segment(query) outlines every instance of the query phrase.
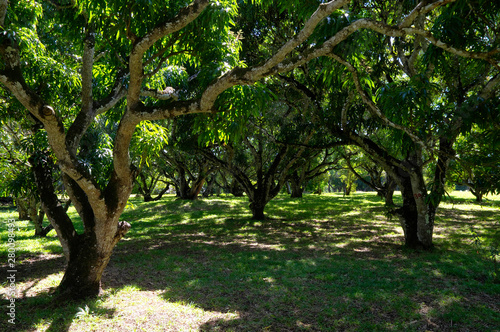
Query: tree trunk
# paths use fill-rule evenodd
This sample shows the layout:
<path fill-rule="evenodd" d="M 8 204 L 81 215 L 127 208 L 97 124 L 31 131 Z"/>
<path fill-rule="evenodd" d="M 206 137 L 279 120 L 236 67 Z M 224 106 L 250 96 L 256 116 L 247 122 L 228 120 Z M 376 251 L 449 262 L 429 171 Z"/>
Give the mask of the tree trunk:
<path fill-rule="evenodd" d="M 432 239 L 435 214 L 427 199 L 427 191 L 424 180 L 421 166 L 417 163 L 407 163 L 407 166 L 411 171 L 411 175 L 400 169 L 399 186 L 400 184 L 403 200 L 403 207 L 396 210 L 400 218 L 401 223 L 405 236 L 405 245 L 411 248 L 419 248 L 430 249 L 433 245 Z"/>
<path fill-rule="evenodd" d="M 252 198 L 251 198 L 249 207 L 252 212 L 252 219 L 255 220 L 265 220 L 265 217 L 264 210 L 267 203 L 266 195 L 262 193 L 255 193 Z"/>
<path fill-rule="evenodd" d="M 481 203 L 483 200 L 483 195 L 482 193 L 478 193 L 480 194 L 476 195 L 476 201 L 477 203 Z"/>
<path fill-rule="evenodd" d="M 480 190 L 475 190 L 470 187 L 469 188 L 471 193 L 475 196 L 475 200 L 477 203 L 481 203 L 483 199 L 483 192 Z"/>
<path fill-rule="evenodd" d="M 399 216 L 401 225 L 403 229 L 405 240 L 405 245 L 410 248 L 418 248 L 421 244 L 418 238 L 418 213 L 415 202 L 413 192 L 411 188 L 411 182 L 409 178 L 404 178 L 400 184 L 403 201 L 403 206 L 395 211 Z"/>
<path fill-rule="evenodd" d="M 33 221 L 35 224 L 35 236 L 40 237 L 46 237 L 46 236 L 53 228 L 54 227 L 50 224 L 44 227 L 43 226 L 43 220 L 45 216 L 45 212 L 41 209 L 40 209 L 39 213 L 34 219 L 33 217 Z"/>
<path fill-rule="evenodd" d="M 345 196 L 349 196 L 351 193 L 351 185 L 349 184 L 345 184 L 344 187 L 344 194 Z"/>
<path fill-rule="evenodd" d="M 57 295 L 59 298 L 77 300 L 97 296 L 101 291 L 101 279 L 103 272 L 109 261 L 112 253 L 113 248 L 118 241 L 130 228 L 130 224 L 120 221 L 114 235 L 110 234 L 101 234 L 99 241 L 94 237 L 86 234 L 78 235 L 71 243 L 68 264 L 62 280 L 57 290 Z M 107 221 L 112 224 L 113 220 Z"/>
<path fill-rule="evenodd" d="M 213 194 L 215 181 L 214 177 L 212 177 L 208 180 L 207 181 L 207 185 L 205 189 L 202 194 L 203 197 L 206 198 L 210 197 Z"/>
<path fill-rule="evenodd" d="M 148 191 L 144 191 L 143 194 L 143 198 L 144 202 L 148 202 L 153 201 L 153 199 L 150 192 Z"/>
<path fill-rule="evenodd" d="M 19 220 L 31 220 L 29 213 L 28 202 L 28 198 L 21 197 L 17 197 L 15 200 L 16 205 L 18 213 L 18 216 Z"/>
<path fill-rule="evenodd" d="M 303 191 L 304 189 L 298 182 L 293 179 L 290 180 L 291 190 L 291 198 L 302 198 L 303 196 Z"/>
<path fill-rule="evenodd" d="M 78 185 L 63 175 L 68 193 L 74 198 L 72 201 L 81 217 L 86 230 L 83 234 L 78 234 L 64 207 L 58 199 L 54 188 L 51 167 L 37 162 L 33 168 L 37 187 L 40 193 L 43 208 L 49 220 L 56 231 L 68 264 L 63 278 L 57 289 L 57 299 L 66 300 L 78 300 L 98 295 L 100 291 L 100 283 L 102 274 L 110 258 L 113 248 L 116 244 L 130 228 L 130 224 L 118 221 L 120 213 L 113 213 L 111 209 L 104 211 L 94 211 L 89 206 L 86 196 Z M 124 195 L 129 194 L 132 187 L 132 180 L 127 185 Z M 103 220 L 97 220 L 96 215 L 107 215 L 109 219 Z M 125 188 L 122 184 L 119 188 Z"/>
<path fill-rule="evenodd" d="M 387 174 L 387 177 L 383 194 L 383 197 L 385 201 L 385 205 L 388 206 L 395 206 L 393 198 L 394 192 L 397 186 L 397 184 L 391 176 Z"/>
<path fill-rule="evenodd" d="M 245 192 L 243 188 L 237 181 L 233 179 L 230 186 L 230 191 L 233 196 L 238 197 L 242 197 L 244 193 Z"/>

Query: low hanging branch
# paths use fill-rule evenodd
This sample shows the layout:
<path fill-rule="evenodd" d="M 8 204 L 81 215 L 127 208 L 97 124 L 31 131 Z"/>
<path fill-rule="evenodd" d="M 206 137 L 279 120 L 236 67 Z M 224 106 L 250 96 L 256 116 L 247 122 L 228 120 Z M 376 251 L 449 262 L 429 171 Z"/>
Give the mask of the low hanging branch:
<path fill-rule="evenodd" d="M 344 65 L 352 75 L 353 80 L 356 88 L 363 101 L 369 108 L 372 113 L 373 114 L 378 117 L 386 124 L 389 126 L 402 131 L 406 133 L 413 141 L 421 146 L 426 149 L 430 149 L 424 141 L 420 139 L 417 135 L 412 132 L 406 127 L 395 123 L 389 120 L 378 107 L 373 101 L 363 88 L 360 81 L 357 71 L 353 65 L 332 52 L 329 56 L 336 61 Z"/>

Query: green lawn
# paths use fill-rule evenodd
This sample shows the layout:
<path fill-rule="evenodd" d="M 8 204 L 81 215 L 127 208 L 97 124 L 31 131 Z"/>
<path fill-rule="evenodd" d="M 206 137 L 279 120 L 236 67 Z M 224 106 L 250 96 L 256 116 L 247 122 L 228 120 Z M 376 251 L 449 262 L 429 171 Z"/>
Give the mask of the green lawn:
<path fill-rule="evenodd" d="M 177 200 L 171 196 L 157 202 L 146 203 L 134 198 L 121 219 L 132 223 L 132 228 L 116 249 L 102 279 L 104 293 L 100 298 L 83 303 L 61 304 L 51 302 L 50 293 L 62 278 L 64 259 L 53 230 L 46 239 L 33 239 L 34 228 L 22 221 L 16 231 L 18 299 L 16 303 L 16 331 L 345 331 L 500 331 L 500 284 L 495 282 L 495 266 L 491 257 L 492 247 L 500 242 L 500 196 L 489 196 L 483 204 L 475 204 L 470 194 L 454 192 L 440 207 L 435 228 L 435 249 L 431 252 L 415 252 L 402 247 L 403 235 L 397 219 L 387 219 L 382 202 L 372 193 L 357 193 L 347 198 L 340 194 L 308 195 L 299 200 L 280 195 L 265 208 L 270 220 L 263 222 L 251 221 L 246 199 L 229 196 L 214 197 L 193 202 Z M 7 286 L 7 226 L 1 223 L 2 286 Z M 1 208 L 0 215 L 2 221 L 18 216 L 12 208 Z M 3 306 L 0 331 L 9 331 L 7 308 Z M 8 303 L 2 294 L 2 305 Z"/>

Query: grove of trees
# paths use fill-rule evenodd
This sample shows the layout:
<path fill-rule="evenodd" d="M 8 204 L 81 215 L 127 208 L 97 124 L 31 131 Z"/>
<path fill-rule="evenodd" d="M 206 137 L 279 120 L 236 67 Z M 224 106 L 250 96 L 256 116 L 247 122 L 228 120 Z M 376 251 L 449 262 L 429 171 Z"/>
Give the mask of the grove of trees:
<path fill-rule="evenodd" d="M 157 186 L 161 195 L 171 186 L 184 199 L 195 199 L 208 184 L 222 183 L 248 196 L 253 219 L 265 219 L 264 206 L 287 186 L 299 198 L 308 182 L 326 183 L 324 176 L 330 172 L 343 172 L 346 185 L 359 177 L 383 196 L 404 230 L 406 245 L 413 248 L 432 248 L 435 215 L 448 183 L 467 184 L 480 200 L 484 194 L 500 191 L 500 100 L 500 2 L 481 0 L 366 1 L 354 0 L 317 1 L 209 0 L 178 1 L 0 0 L 0 117 L 1 121 L 0 172 L 10 185 L 2 185 L 2 195 L 31 199 L 40 206 L 57 233 L 67 261 L 67 268 L 58 289 L 59 299 L 79 299 L 99 294 L 101 277 L 115 246 L 133 225 L 119 219 L 133 190 L 152 200 Z M 79 233 L 69 215 L 62 194 L 71 201 L 83 222 L 84 231 Z M 396 186 L 401 190 L 403 206 L 392 206 L 392 194 Z M 15 184 L 22 175 L 29 180 Z"/>

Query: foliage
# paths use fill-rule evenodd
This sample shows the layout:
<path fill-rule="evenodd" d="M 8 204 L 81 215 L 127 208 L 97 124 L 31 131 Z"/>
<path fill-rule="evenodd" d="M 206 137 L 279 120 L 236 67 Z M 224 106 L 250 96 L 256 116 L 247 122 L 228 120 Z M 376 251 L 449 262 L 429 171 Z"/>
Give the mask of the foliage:
<path fill-rule="evenodd" d="M 460 136 L 455 147 L 458 156 L 457 160 L 452 162 L 451 171 L 451 178 L 454 183 L 459 184 L 467 185 L 480 202 L 483 195 L 490 193 L 500 193 L 500 148 L 492 142 L 486 132 L 480 129 L 476 126 L 470 133 Z"/>

